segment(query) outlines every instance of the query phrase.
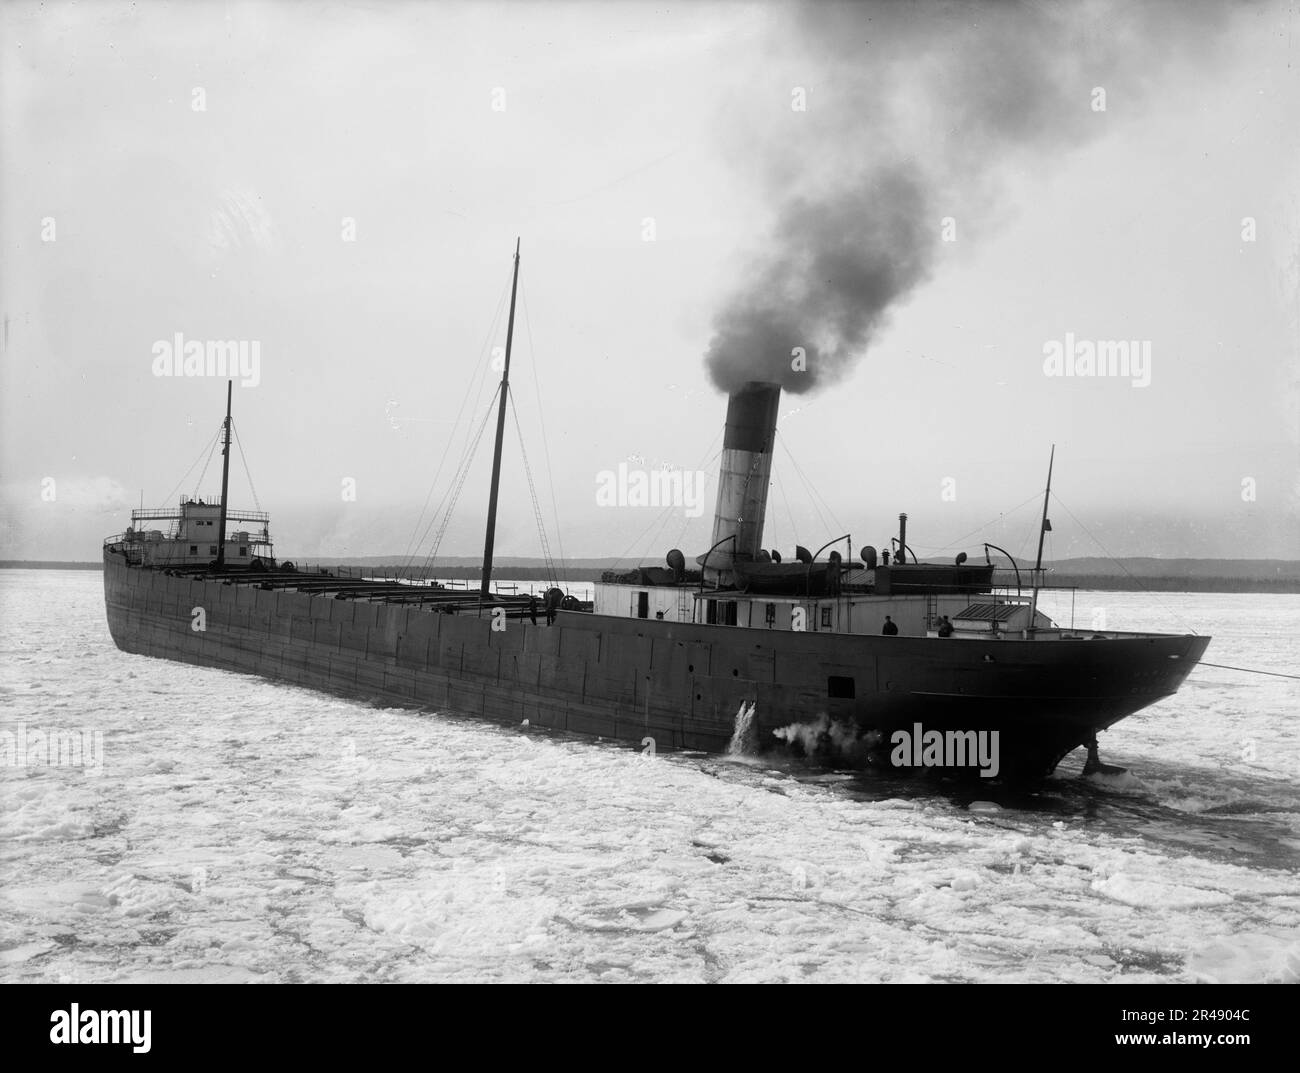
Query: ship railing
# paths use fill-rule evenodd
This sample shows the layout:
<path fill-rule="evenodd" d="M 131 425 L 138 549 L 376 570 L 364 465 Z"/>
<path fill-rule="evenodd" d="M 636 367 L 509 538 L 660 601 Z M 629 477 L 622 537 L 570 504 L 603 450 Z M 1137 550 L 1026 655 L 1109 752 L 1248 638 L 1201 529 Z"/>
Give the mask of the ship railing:
<path fill-rule="evenodd" d="M 1104 635 L 1108 631 L 1086 629 L 1075 624 L 1077 593 L 1080 587 L 1076 585 L 1040 585 L 1037 591 L 1038 595 L 1011 592 L 1009 588 L 993 587 L 990 593 L 997 602 L 1033 607 L 1040 612 L 1038 596 L 1045 592 L 1070 593 L 1070 624 L 1066 626 L 1059 624 L 1043 627 L 1031 625 L 1023 632 L 1040 639 L 1050 639 L 1051 633 L 1063 631 L 1072 637 L 1083 636 Z"/>
<path fill-rule="evenodd" d="M 1140 636 L 1111 630 L 1096 630 L 1083 627 L 1075 627 L 1056 626 L 1048 628 L 1039 628 L 1032 631 L 1035 640 L 1099 640 L 1106 639 L 1110 640 L 1119 639 L 1124 636 Z"/>
<path fill-rule="evenodd" d="M 1032 595 L 1027 593 L 1016 593 L 1011 587 L 993 586 L 989 593 L 1000 602 L 1029 605 L 1032 601 Z M 1079 587 L 1074 585 L 1048 585 L 1039 587 L 1039 592 L 1064 592 L 1077 593 Z"/>
<path fill-rule="evenodd" d="M 141 543 L 133 539 L 128 541 L 124 533 L 104 538 L 104 548 L 112 552 L 122 554 L 130 565 L 141 565 L 143 558 L 143 548 Z"/>
<path fill-rule="evenodd" d="M 125 532 L 105 538 L 104 544 L 135 543 L 143 544 L 150 543 L 145 536 L 147 530 L 141 529 L 133 529 L 129 535 Z M 274 542 L 268 532 L 249 532 L 247 544 L 252 548 L 271 548 Z M 162 536 L 162 542 L 181 540 L 179 528 L 169 528 Z M 234 543 L 231 533 L 228 532 L 225 539 L 227 544 Z"/>
<path fill-rule="evenodd" d="M 124 546 L 144 543 L 142 534 L 138 532 L 129 535 L 124 532 L 104 538 L 103 542 L 105 547 L 112 546 Z"/>
<path fill-rule="evenodd" d="M 183 509 L 156 508 L 132 509 L 131 517 L 132 523 L 147 521 L 182 521 L 189 513 Z M 269 526 L 269 512 L 259 511 L 229 510 L 227 514 L 227 522 L 239 521 L 256 523 L 264 527 Z M 214 506 L 219 507 L 220 503 L 209 503 L 205 501 L 204 507 Z"/>

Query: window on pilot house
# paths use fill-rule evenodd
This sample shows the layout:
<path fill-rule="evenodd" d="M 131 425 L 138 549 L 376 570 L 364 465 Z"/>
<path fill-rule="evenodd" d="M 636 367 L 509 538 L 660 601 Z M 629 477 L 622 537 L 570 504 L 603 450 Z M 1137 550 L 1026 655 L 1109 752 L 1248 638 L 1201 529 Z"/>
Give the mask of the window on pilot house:
<path fill-rule="evenodd" d="M 239 555 L 247 557 L 248 551 L 246 546 L 241 546 L 239 549 Z"/>
<path fill-rule="evenodd" d="M 737 625 L 737 607 L 735 601 L 725 601 L 707 600 L 706 605 L 706 623 L 713 624 Z"/>
<path fill-rule="evenodd" d="M 189 554 L 193 555 L 197 555 L 197 546 L 191 545 L 189 548 Z"/>
<path fill-rule="evenodd" d="M 213 555 L 217 554 L 218 550 L 216 545 L 211 545 L 210 547 L 209 554 Z"/>
<path fill-rule="evenodd" d="M 773 603 L 767 603 L 765 606 L 765 622 L 770 627 L 774 625 L 776 618 L 776 605 Z"/>
<path fill-rule="evenodd" d="M 832 619 L 833 611 L 832 607 L 828 606 L 821 609 L 821 626 L 827 628 L 832 627 Z"/>

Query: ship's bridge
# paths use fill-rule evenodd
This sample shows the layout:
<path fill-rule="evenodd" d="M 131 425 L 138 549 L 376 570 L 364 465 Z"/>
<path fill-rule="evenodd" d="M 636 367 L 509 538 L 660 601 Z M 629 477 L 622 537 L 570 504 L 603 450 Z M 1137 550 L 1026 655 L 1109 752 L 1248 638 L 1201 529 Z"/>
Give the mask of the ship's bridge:
<path fill-rule="evenodd" d="M 105 543 L 118 547 L 132 564 L 154 567 L 200 566 L 209 564 L 219 556 L 221 497 L 194 498 L 182 496 L 176 509 L 137 509 L 132 511 L 131 524 L 125 533 L 110 538 Z M 269 527 L 269 513 L 260 511 L 227 510 L 224 540 L 225 563 L 233 568 L 273 557 L 273 547 Z"/>

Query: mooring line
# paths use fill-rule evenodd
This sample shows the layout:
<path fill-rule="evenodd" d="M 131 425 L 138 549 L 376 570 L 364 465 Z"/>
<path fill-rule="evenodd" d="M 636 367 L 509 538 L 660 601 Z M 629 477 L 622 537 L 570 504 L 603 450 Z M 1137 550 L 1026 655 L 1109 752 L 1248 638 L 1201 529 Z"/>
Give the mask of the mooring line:
<path fill-rule="evenodd" d="M 1249 668 L 1246 668 L 1202 662 L 1198 662 L 1197 666 L 1206 667 L 1212 667 L 1237 671 L 1295 679 L 1300 681 L 1300 675 L 1281 673 Z"/>

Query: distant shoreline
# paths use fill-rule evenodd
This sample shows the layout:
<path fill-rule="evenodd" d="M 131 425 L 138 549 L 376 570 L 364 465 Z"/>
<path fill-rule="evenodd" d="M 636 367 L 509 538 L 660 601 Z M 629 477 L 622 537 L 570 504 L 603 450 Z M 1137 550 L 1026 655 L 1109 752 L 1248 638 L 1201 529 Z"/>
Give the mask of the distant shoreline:
<path fill-rule="evenodd" d="M 1185 560 L 1197 565 L 1197 574 L 1144 574 L 1139 576 L 1071 571 L 1067 569 L 1052 571 L 1049 564 L 1048 584 L 1054 588 L 1075 588 L 1095 591 L 1241 593 L 1300 594 L 1300 563 L 1280 563 L 1274 560 L 1260 561 L 1260 566 L 1272 566 L 1275 576 L 1241 576 L 1243 567 L 1251 561 Z M 102 571 L 102 562 L 0 560 L 0 569 L 83 570 Z M 543 566 L 511 565 L 509 561 L 497 561 L 496 574 L 503 579 L 514 581 L 545 581 L 553 575 Z M 585 564 L 559 569 L 564 582 L 587 584 L 598 581 L 612 565 L 592 566 L 589 559 Z M 300 560 L 308 567 L 361 566 L 389 576 L 398 571 L 379 560 L 351 559 Z M 478 565 L 446 565 L 422 575 L 448 579 L 477 580 L 481 575 Z M 1014 585 L 1014 573 L 999 569 L 994 582 L 1000 586 Z M 1212 573 L 1216 563 L 1234 568 L 1238 575 Z M 1117 565 L 1140 562 L 1149 570 L 1151 560 L 1119 560 Z M 403 571 L 419 576 L 421 571 Z M 623 564 L 621 569 L 628 570 L 631 566 Z"/>

